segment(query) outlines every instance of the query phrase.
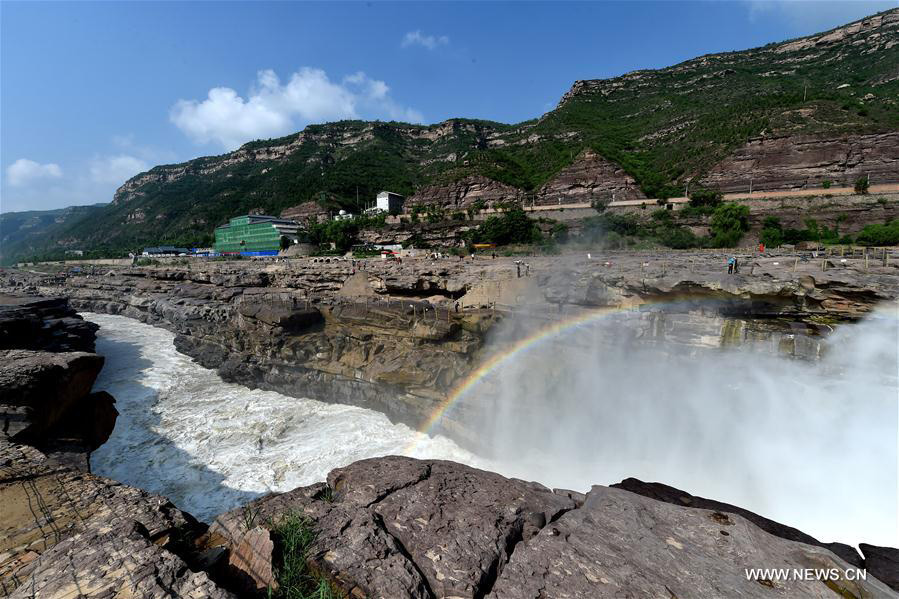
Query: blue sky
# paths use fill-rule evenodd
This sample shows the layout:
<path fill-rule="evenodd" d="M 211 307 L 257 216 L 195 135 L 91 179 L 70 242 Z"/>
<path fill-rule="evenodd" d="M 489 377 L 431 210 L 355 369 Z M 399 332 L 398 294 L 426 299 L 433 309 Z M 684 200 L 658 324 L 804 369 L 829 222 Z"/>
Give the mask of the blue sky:
<path fill-rule="evenodd" d="M 613 77 L 632 70 L 667 66 L 705 53 L 744 49 L 820 31 L 898 5 L 897 1 L 742 0 L 707 2 L 400 2 L 327 3 L 203 2 L 0 2 L 0 210 L 5 212 L 111 201 L 115 189 L 129 177 L 156 164 L 178 162 L 198 156 L 223 153 L 250 139 L 272 137 L 300 130 L 305 124 L 346 118 L 391 119 L 431 123 L 458 116 L 517 122 L 546 113 L 576 79 Z"/>

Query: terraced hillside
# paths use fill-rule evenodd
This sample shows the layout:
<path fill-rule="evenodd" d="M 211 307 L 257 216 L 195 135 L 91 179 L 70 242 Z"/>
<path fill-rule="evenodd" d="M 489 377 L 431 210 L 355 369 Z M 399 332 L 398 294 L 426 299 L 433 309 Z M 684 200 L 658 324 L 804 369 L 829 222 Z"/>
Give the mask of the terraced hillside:
<path fill-rule="evenodd" d="M 252 212 L 276 213 L 310 200 L 332 208 L 355 208 L 356 198 L 370 199 L 383 188 L 413 197 L 413 202 L 463 206 L 479 197 L 549 203 L 563 197 L 576 201 L 598 197 L 634 198 L 679 195 L 687 182 L 705 183 L 731 191 L 742 190 L 752 178 L 756 188 L 782 189 L 820 186 L 823 181 L 843 184 L 868 173 L 874 182 L 899 181 L 899 8 L 824 33 L 745 51 L 706 55 L 662 70 L 634 72 L 608 80 L 577 81 L 554 110 L 535 120 L 512 125 L 458 118 L 434 125 L 352 121 L 310 126 L 301 132 L 281 138 L 251 142 L 228 154 L 156 167 L 127 181 L 100 215 L 69 225 L 51 241 L 95 248 L 131 248 L 146 243 L 202 243 L 215 227 L 234 214 Z"/>

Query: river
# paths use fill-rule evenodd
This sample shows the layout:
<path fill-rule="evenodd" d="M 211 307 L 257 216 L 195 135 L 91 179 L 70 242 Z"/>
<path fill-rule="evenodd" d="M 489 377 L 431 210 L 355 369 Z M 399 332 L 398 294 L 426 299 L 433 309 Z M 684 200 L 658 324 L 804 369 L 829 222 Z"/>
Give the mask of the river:
<path fill-rule="evenodd" d="M 95 387 L 115 395 L 121 415 L 111 439 L 91 456 L 94 472 L 161 494 L 204 521 L 268 491 L 284 491 L 323 480 L 331 469 L 365 458 L 394 454 L 451 460 L 548 485 L 585 491 L 593 484 L 612 484 L 628 476 L 665 483 L 701 496 L 732 503 L 806 532 L 822 540 L 895 546 L 899 540 L 897 528 L 897 320 L 894 306 L 859 325 L 843 325 L 830 339 L 831 350 L 816 364 L 755 352 L 751 346 L 684 356 L 664 347 L 649 354 L 636 350 L 570 347 L 563 335 L 514 354 L 471 389 L 467 399 L 487 407 L 485 415 L 466 426 L 489 447 L 489 460 L 466 451 L 445 437 L 424 435 L 371 410 L 290 397 L 231 384 L 174 350 L 172 333 L 125 317 L 95 314 L 83 315 L 100 325 L 96 350 L 108 360 Z"/>
<path fill-rule="evenodd" d="M 209 523 L 216 515 L 269 491 L 285 491 L 324 480 L 329 470 L 366 458 L 388 455 L 408 455 L 419 458 L 436 458 L 483 466 L 487 463 L 443 437 L 431 438 L 404 425 L 391 423 L 383 414 L 365 409 L 285 396 L 274 392 L 253 390 L 223 381 L 216 372 L 203 368 L 175 350 L 172 333 L 123 316 L 84 313 L 85 318 L 100 325 L 95 349 L 107 360 L 94 389 L 109 391 L 116 399 L 120 414 L 111 439 L 91 455 L 92 472 L 169 497 L 178 507 Z"/>

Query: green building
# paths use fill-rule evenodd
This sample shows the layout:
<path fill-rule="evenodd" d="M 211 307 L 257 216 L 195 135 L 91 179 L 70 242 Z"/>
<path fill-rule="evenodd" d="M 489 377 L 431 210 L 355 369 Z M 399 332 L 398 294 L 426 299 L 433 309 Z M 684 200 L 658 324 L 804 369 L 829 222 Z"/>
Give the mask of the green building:
<path fill-rule="evenodd" d="M 228 224 L 217 227 L 215 231 L 214 251 L 221 254 L 261 255 L 277 255 L 280 247 L 282 237 L 287 237 L 291 243 L 296 243 L 300 236 L 300 225 L 295 221 L 262 215 L 246 215 L 230 219 Z"/>

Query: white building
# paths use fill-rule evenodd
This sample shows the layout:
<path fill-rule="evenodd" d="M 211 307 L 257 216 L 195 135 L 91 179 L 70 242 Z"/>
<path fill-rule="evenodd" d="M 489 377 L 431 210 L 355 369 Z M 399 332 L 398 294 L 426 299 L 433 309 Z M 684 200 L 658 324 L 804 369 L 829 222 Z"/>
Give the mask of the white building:
<path fill-rule="evenodd" d="M 378 212 L 386 212 L 390 214 L 398 214 L 402 212 L 404 201 L 404 197 L 398 194 L 387 191 L 382 191 L 376 195 L 376 208 Z"/>

